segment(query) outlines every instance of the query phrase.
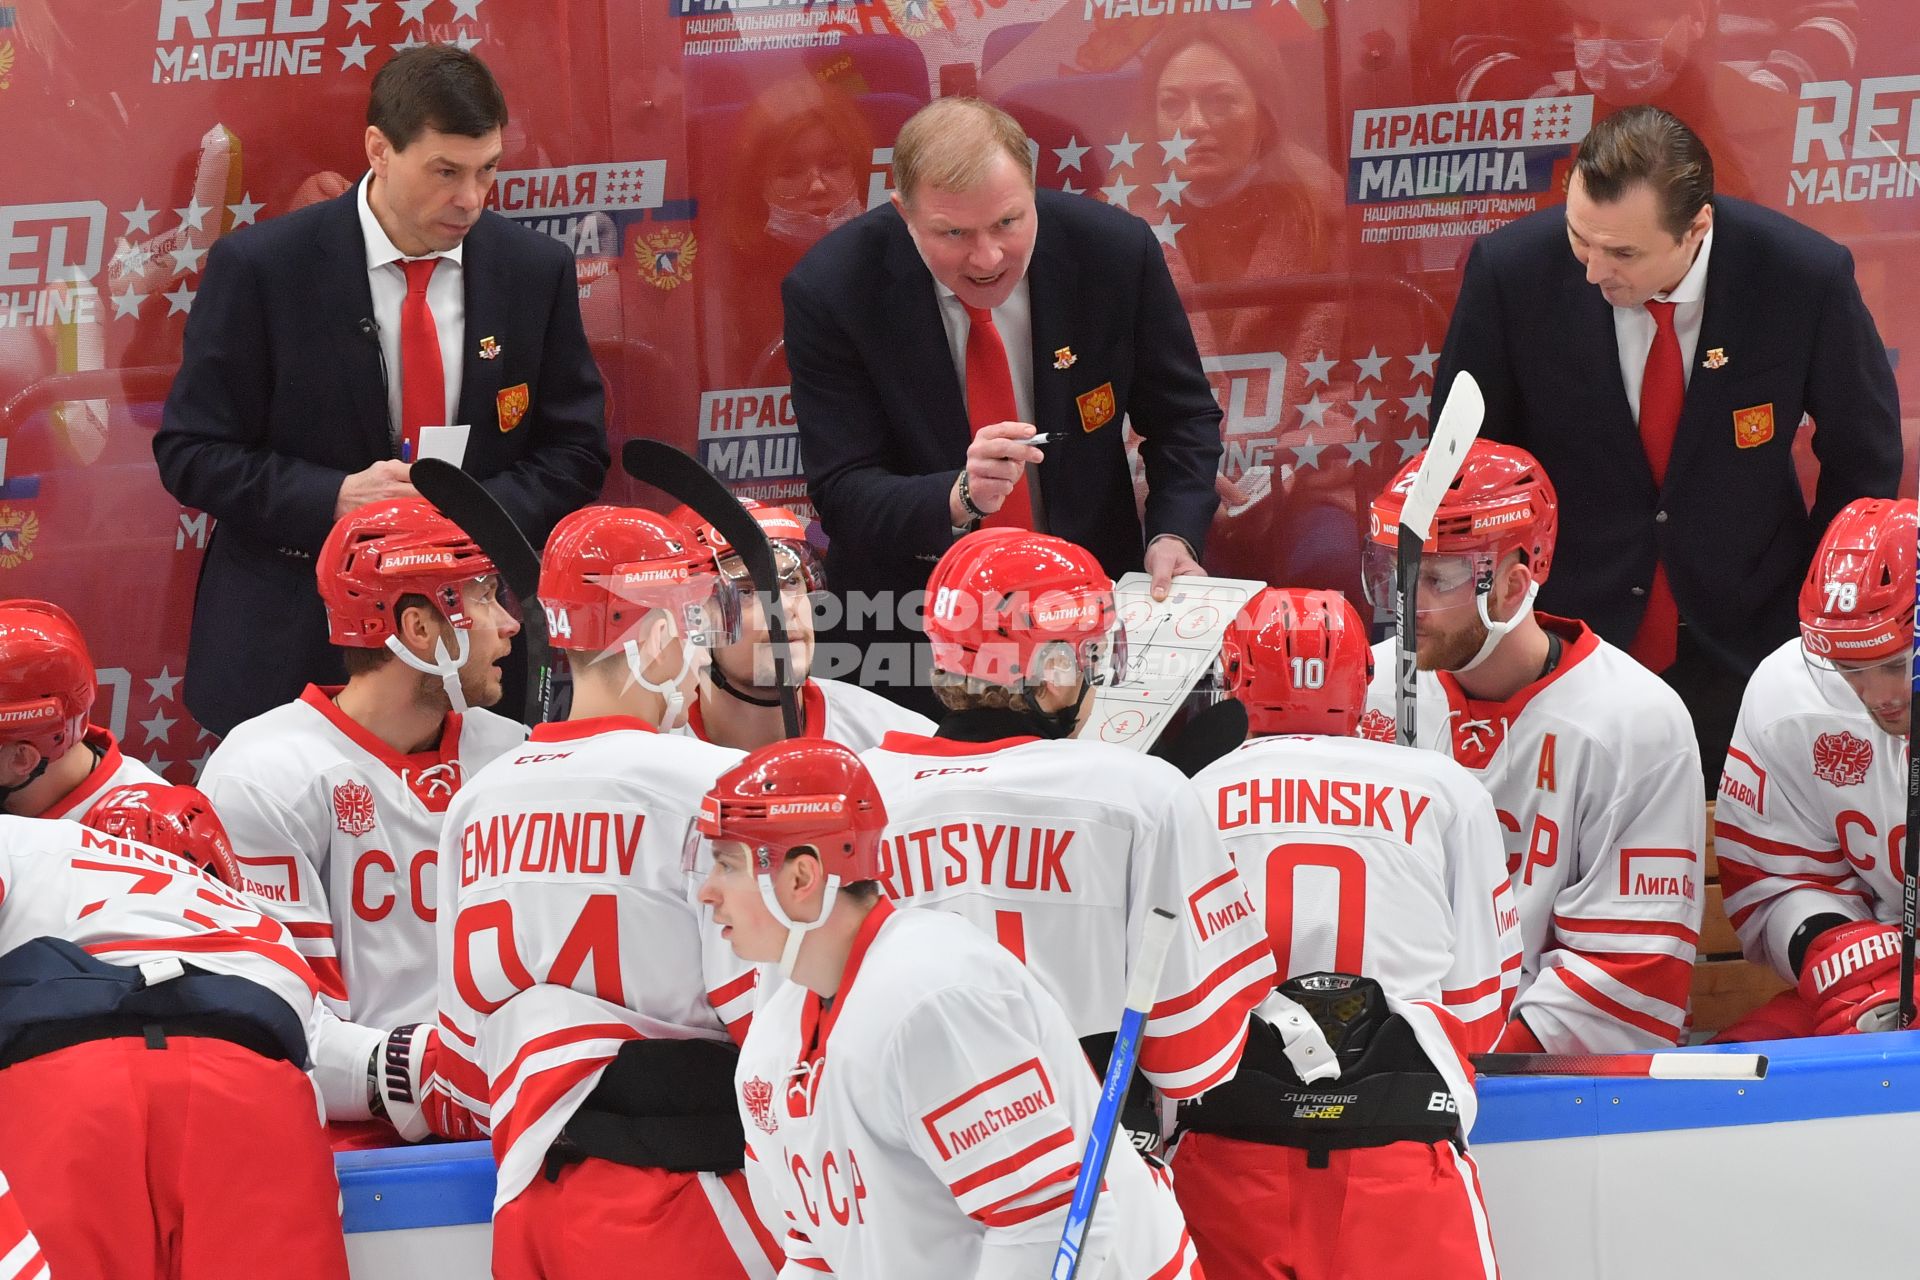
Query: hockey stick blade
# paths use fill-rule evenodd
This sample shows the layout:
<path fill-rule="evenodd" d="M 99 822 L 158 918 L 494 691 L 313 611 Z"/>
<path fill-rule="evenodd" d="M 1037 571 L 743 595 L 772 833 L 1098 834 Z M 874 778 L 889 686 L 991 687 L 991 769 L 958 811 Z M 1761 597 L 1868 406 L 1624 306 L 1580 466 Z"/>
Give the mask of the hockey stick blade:
<path fill-rule="evenodd" d="M 1236 699 L 1227 698 L 1193 715 L 1178 735 L 1170 741 L 1164 734 L 1153 746 L 1147 754 L 1164 759 L 1190 778 L 1246 741 L 1249 725 L 1245 706 Z"/>
<path fill-rule="evenodd" d="M 521 605 L 521 631 L 525 637 L 529 676 L 525 714 L 531 725 L 545 722 L 551 705 L 553 673 L 546 614 L 537 597 L 540 569 L 539 557 L 514 521 L 478 480 L 443 459 L 424 459 L 411 465 L 410 480 L 424 498 L 470 536 L 492 562 Z"/>
<path fill-rule="evenodd" d="M 1472 1056 L 1472 1064 L 1479 1074 L 1491 1076 L 1538 1075 L 1701 1081 L 1749 1081 L 1765 1079 L 1769 1062 L 1765 1055 L 1661 1052 L 1636 1054 L 1609 1054 L 1491 1053 Z"/>
<path fill-rule="evenodd" d="M 1150 912 L 1143 927 L 1140 949 L 1127 986 L 1125 1009 L 1107 1065 L 1099 1101 L 1082 1154 L 1078 1173 L 1051 1275 L 1052 1280 L 1073 1280 L 1111 1152 L 1121 1109 L 1133 1073 L 1148 1014 L 1156 998 L 1161 973 L 1177 920 L 1170 912 L 1156 907 Z"/>
<path fill-rule="evenodd" d="M 780 595 L 771 545 L 762 527 L 722 482 L 686 453 L 659 440 L 637 439 L 626 441 L 621 454 L 623 468 L 631 477 L 654 486 L 693 509 L 739 553 L 766 617 L 785 734 L 790 739 L 802 735 L 798 699 L 790 679 L 789 628 Z"/>
<path fill-rule="evenodd" d="M 1395 584 L 1396 694 L 1396 742 L 1409 746 L 1417 745 L 1417 586 L 1424 543 L 1432 534 L 1432 522 L 1448 488 L 1454 483 L 1484 420 L 1484 397 L 1470 372 L 1458 371 L 1421 463 L 1403 503 L 1397 538 Z"/>

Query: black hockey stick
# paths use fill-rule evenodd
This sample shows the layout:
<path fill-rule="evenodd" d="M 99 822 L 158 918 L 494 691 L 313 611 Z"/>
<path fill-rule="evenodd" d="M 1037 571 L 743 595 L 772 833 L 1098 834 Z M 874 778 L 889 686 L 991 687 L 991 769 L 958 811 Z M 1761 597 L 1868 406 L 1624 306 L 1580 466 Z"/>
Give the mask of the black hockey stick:
<path fill-rule="evenodd" d="M 1245 705 L 1235 699 L 1227 698 L 1194 714 L 1177 736 L 1171 739 L 1162 734 L 1147 754 L 1166 760 L 1190 778 L 1246 741 L 1249 725 Z"/>
<path fill-rule="evenodd" d="M 1432 522 L 1445 493 L 1457 477 L 1466 454 L 1480 431 L 1485 409 L 1483 396 L 1473 376 L 1463 369 L 1457 373 L 1418 470 L 1403 503 L 1399 527 L 1395 578 L 1396 694 L 1396 741 L 1403 745 L 1416 746 L 1417 660 L 1417 586 L 1424 544 L 1432 532 Z"/>
<path fill-rule="evenodd" d="M 691 456 L 663 442 L 645 438 L 626 441 L 621 454 L 623 468 L 631 477 L 654 486 L 688 506 L 718 531 L 741 557 L 755 592 L 760 598 L 767 627 L 786 737 L 795 738 L 802 734 L 798 696 L 790 681 L 789 635 L 771 544 L 761 526 L 724 485 Z"/>
<path fill-rule="evenodd" d="M 1605 1054 L 1493 1053 L 1474 1055 L 1471 1060 L 1477 1073 L 1490 1076 L 1541 1075 L 1710 1081 L 1715 1080 L 1757 1080 L 1766 1078 L 1768 1063 L 1766 1055 L 1747 1054 L 1658 1052 Z"/>
<path fill-rule="evenodd" d="M 521 632 L 525 635 L 529 670 L 525 713 L 530 724 L 543 723 L 547 718 L 552 689 L 552 660 L 545 612 L 537 597 L 540 560 L 519 527 L 478 480 L 442 459 L 423 459 L 411 465 L 410 480 L 421 495 L 472 538 L 493 563 L 521 606 Z"/>
<path fill-rule="evenodd" d="M 1915 978 L 1916 938 L 1920 931 L 1920 752 L 1915 749 L 1914 729 L 1920 718 L 1920 626 L 1915 626 L 1910 720 L 1908 735 L 1907 823 L 1903 855 L 1901 899 L 1902 904 L 1898 1015 L 1896 1029 L 1907 1029 L 1913 1025 L 1915 1017 Z M 1915 604 L 1920 610 L 1920 597 Z"/>

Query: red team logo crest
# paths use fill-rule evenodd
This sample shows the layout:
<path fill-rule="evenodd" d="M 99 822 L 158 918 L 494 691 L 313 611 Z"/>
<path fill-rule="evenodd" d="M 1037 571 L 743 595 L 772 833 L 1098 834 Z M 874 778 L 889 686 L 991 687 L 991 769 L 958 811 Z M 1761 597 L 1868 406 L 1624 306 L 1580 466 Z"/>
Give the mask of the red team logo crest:
<path fill-rule="evenodd" d="M 1357 736 L 1376 742 L 1393 743 L 1396 737 L 1396 726 L 1393 718 L 1378 710 L 1367 710 L 1361 717 L 1357 726 Z"/>
<path fill-rule="evenodd" d="M 376 822 L 374 796 L 370 789 L 360 782 L 351 780 L 333 788 L 333 805 L 337 826 L 342 833 L 354 837 L 362 836 L 372 830 Z"/>
<path fill-rule="evenodd" d="M 1816 738 L 1812 749 L 1814 775 L 1836 787 L 1856 786 L 1865 779 L 1872 761 L 1873 750 L 1871 743 L 1848 732 L 1824 733 Z"/>
<path fill-rule="evenodd" d="M 755 1077 L 742 1084 L 742 1097 L 756 1126 L 770 1135 L 777 1131 L 778 1123 L 772 1109 L 773 1095 L 772 1084 L 761 1078 Z"/>

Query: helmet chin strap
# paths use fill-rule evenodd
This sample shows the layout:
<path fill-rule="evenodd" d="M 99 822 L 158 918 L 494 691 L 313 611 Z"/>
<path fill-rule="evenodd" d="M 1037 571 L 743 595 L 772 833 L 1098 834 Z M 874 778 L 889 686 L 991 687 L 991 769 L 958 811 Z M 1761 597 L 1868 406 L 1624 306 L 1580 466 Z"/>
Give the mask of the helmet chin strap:
<path fill-rule="evenodd" d="M 683 723 L 687 700 L 683 687 L 686 678 L 694 669 L 698 661 L 698 647 L 689 640 L 682 644 L 682 664 L 678 673 L 670 682 L 658 683 L 647 680 L 644 674 L 637 641 L 628 638 L 623 645 L 626 666 L 631 677 L 641 688 L 661 696 L 667 704 L 661 727 L 669 730 L 677 728 Z M 677 626 L 669 619 L 669 626 L 674 628 L 673 635 L 679 635 Z"/>
<path fill-rule="evenodd" d="M 726 676 L 716 651 L 708 669 L 708 679 L 717 690 L 745 704 L 765 708 L 778 708 L 783 704 L 779 696 L 767 697 L 755 696 L 738 687 Z"/>
<path fill-rule="evenodd" d="M 1479 617 L 1487 631 L 1487 636 L 1479 650 L 1468 662 L 1454 669 L 1455 674 L 1470 672 L 1489 658 L 1504 638 L 1531 616 L 1539 588 L 1537 581 L 1528 585 L 1527 593 L 1511 618 L 1504 622 L 1495 622 L 1490 618 L 1487 607 L 1489 592 L 1483 591 L 1476 594 L 1476 605 Z"/>
<path fill-rule="evenodd" d="M 455 628 L 456 650 L 451 656 L 447 650 L 444 639 L 436 636 L 433 663 L 417 657 L 402 643 L 397 635 L 389 635 L 385 642 L 387 648 L 405 664 L 423 673 L 439 677 L 454 712 L 463 714 L 468 708 L 460 682 L 460 672 L 470 652 L 470 638 L 467 629 Z"/>
<path fill-rule="evenodd" d="M 825 891 L 819 916 L 811 922 L 799 922 L 792 920 L 778 903 L 771 874 L 763 873 L 756 876 L 761 897 L 768 910 L 786 929 L 787 933 L 779 963 L 780 973 L 788 980 L 793 980 L 793 970 L 806 935 L 824 924 L 832 912 L 841 883 L 839 875 L 828 875 L 825 880 Z"/>

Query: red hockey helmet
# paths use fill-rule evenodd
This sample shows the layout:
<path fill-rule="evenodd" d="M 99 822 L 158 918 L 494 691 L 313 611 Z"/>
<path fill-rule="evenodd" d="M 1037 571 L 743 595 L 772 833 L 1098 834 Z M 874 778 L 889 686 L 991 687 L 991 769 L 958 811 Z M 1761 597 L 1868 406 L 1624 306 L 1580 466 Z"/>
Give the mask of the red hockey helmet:
<path fill-rule="evenodd" d="M 1543 468 L 1529 453 L 1514 446 L 1476 439 L 1469 450 L 1458 475 L 1441 500 L 1422 558 L 1419 604 L 1423 613 L 1464 602 L 1462 592 L 1470 585 L 1476 595 L 1490 588 L 1495 568 L 1510 551 L 1524 552 L 1536 583 L 1544 583 L 1550 571 L 1557 529 L 1557 495 Z M 1368 600 L 1377 608 L 1391 608 L 1400 519 L 1409 489 L 1425 456 L 1424 451 L 1408 462 L 1373 502 L 1363 578 Z"/>
<path fill-rule="evenodd" d="M 723 588 L 711 551 L 676 520 L 639 508 L 596 504 L 568 514 L 553 530 L 543 555 L 538 594 L 547 612 L 552 646 L 562 649 L 597 653 L 619 646 L 630 630 L 655 608 L 669 610 L 680 622 L 683 635 L 697 645 L 723 644 L 737 631 L 737 613 Z"/>
<path fill-rule="evenodd" d="M 719 777 L 704 798 L 697 829 L 710 840 L 740 841 L 753 851 L 757 871 L 772 871 L 790 850 L 806 845 L 817 852 L 827 873 L 845 883 L 875 879 L 880 874 L 878 848 L 888 815 L 878 790 L 860 758 L 844 745 L 826 740 L 801 738 L 777 742 L 758 749 Z"/>
<path fill-rule="evenodd" d="M 1227 629 L 1221 656 L 1227 692 L 1247 707 L 1250 732 L 1255 735 L 1292 734 L 1351 736 L 1363 711 L 1374 664 L 1364 622 L 1341 592 L 1269 587 L 1249 600 Z"/>
<path fill-rule="evenodd" d="M 245 883 L 226 830 L 208 798 L 194 786 L 157 783 L 137 783 L 116 787 L 98 800 L 82 819 L 85 825 L 110 835 L 150 845 L 189 860 L 230 886 L 243 887 Z"/>
<path fill-rule="evenodd" d="M 1061 538 L 1010 528 L 976 530 L 953 544 L 935 567 L 928 581 L 925 623 L 935 670 L 1011 688 L 1039 680 L 1042 650 L 1059 643 L 1071 647 L 1084 678 L 1096 685 L 1117 678 L 1125 663 L 1125 634 L 1117 619 L 1112 582 L 1090 552 Z"/>
<path fill-rule="evenodd" d="M 806 523 L 788 508 L 766 505 L 751 499 L 741 499 L 741 504 L 761 526 L 772 546 L 776 569 L 784 589 L 810 593 L 825 590 L 825 573 L 818 554 L 808 540 Z M 719 570 L 734 587 L 744 589 L 749 585 L 744 563 L 718 528 L 702 519 L 691 507 L 683 504 L 670 517 L 689 529 L 698 541 L 712 550 Z"/>
<path fill-rule="evenodd" d="M 1825 669 L 1870 665 L 1895 659 L 1906 661 L 1912 648 L 1915 612 L 1916 525 L 1920 523 L 1920 505 L 1911 499 L 1857 498 L 1834 518 L 1820 541 L 1798 600 L 1803 650 L 1809 662 Z"/>
<path fill-rule="evenodd" d="M 70 616 L 56 605 L 35 599 L 0 600 L 0 745 L 25 741 L 49 761 L 58 759 L 83 738 L 96 692 L 94 666 L 83 637 Z"/>
<path fill-rule="evenodd" d="M 400 499 L 366 504 L 338 519 L 316 558 L 316 577 L 328 619 L 331 644 L 345 647 L 380 648 L 392 636 L 401 598 L 411 594 L 427 597 L 456 628 L 472 627 L 460 594 L 461 584 L 495 574 L 496 566 L 461 528 L 422 499 Z"/>

